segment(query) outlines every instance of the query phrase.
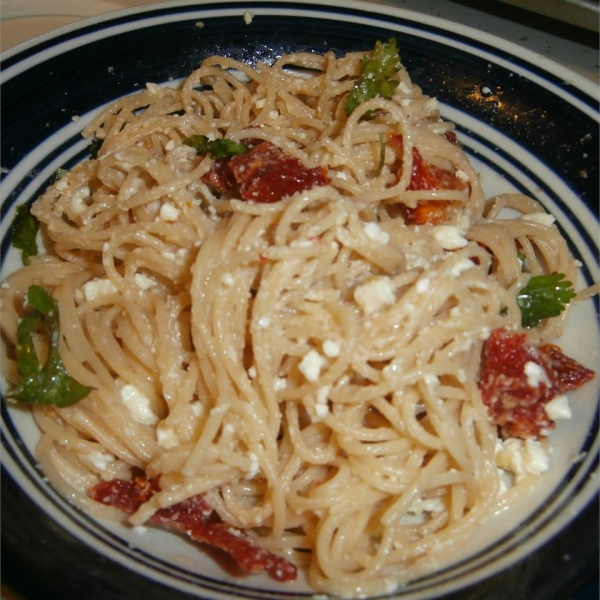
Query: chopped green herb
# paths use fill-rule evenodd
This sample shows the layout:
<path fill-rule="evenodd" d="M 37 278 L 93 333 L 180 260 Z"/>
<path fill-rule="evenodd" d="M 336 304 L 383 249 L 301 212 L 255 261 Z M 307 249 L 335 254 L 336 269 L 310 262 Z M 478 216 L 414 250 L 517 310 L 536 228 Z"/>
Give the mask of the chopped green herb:
<path fill-rule="evenodd" d="M 354 88 L 347 96 L 344 106 L 345 111 L 348 116 L 361 104 L 368 100 L 378 96 L 390 99 L 400 82 L 389 79 L 400 70 L 401 64 L 395 39 L 390 39 L 387 43 L 377 42 L 372 56 L 365 56 L 361 61 L 361 75 Z M 372 117 L 371 114 L 364 118 Z"/>
<path fill-rule="evenodd" d="M 36 240 L 39 227 L 39 222 L 35 216 L 31 214 L 28 204 L 21 204 L 16 209 L 16 214 L 12 224 L 13 232 L 12 246 L 22 251 L 22 262 L 26 265 L 30 263 L 30 257 L 38 255 L 38 249 Z"/>
<path fill-rule="evenodd" d="M 55 171 L 54 176 L 54 182 L 59 181 L 62 177 L 68 173 L 68 169 L 60 168 Z"/>
<path fill-rule="evenodd" d="M 520 251 L 518 251 L 517 254 L 518 259 L 522 262 L 524 262 L 526 259 L 527 258 L 525 253 Z"/>
<path fill-rule="evenodd" d="M 557 316 L 565 309 L 567 305 L 576 295 L 571 282 L 564 279 L 564 273 L 551 273 L 553 274 L 532 277 L 527 284 L 518 293 L 516 299 L 521 311 L 523 327 L 535 327 L 544 319 Z"/>
<path fill-rule="evenodd" d="M 207 136 L 201 135 L 193 135 L 183 141 L 183 143 L 195 149 L 198 154 L 203 154 L 208 152 L 213 158 L 223 158 L 243 154 L 251 150 L 247 145 L 227 139 L 223 139 L 209 140 Z"/>
<path fill-rule="evenodd" d="M 32 404 L 53 405 L 64 407 L 75 403 L 87 396 L 92 389 L 77 382 L 67 371 L 59 354 L 58 347 L 60 334 L 58 310 L 55 301 L 45 289 L 38 285 L 33 285 L 28 288 L 27 299 L 30 310 L 20 321 L 17 328 L 17 369 L 22 378 L 18 385 L 6 395 L 20 402 Z M 32 336 L 41 329 L 49 339 L 48 357 L 44 365 L 40 365 Z"/>

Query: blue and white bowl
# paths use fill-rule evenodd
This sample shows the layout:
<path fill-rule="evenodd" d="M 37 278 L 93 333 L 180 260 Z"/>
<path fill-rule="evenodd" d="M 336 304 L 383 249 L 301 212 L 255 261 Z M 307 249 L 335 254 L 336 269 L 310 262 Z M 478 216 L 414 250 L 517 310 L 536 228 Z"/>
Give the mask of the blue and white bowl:
<path fill-rule="evenodd" d="M 2 121 L 1 151 L 2 195 L 1 250 L 2 278 L 18 265 L 18 256 L 10 250 L 10 226 L 16 205 L 39 196 L 58 168 L 69 168 L 88 156 L 88 146 L 79 133 L 105 103 L 144 87 L 147 82 L 164 83 L 185 77 L 207 56 L 222 53 L 247 62 L 271 61 L 285 52 L 306 51 L 342 53 L 373 48 L 374 41 L 396 37 L 405 67 L 424 92 L 440 99 L 442 115 L 456 123 L 460 140 L 479 171 L 488 195 L 516 189 L 537 198 L 555 217 L 581 264 L 582 281 L 598 281 L 599 116 L 597 86 L 555 63 L 496 38 L 450 22 L 405 11 L 349 1 L 331 0 L 318 6 L 299 2 L 174 2 L 116 12 L 63 28 L 4 54 L 1 67 Z M 80 511 L 53 490 L 37 468 L 34 453 L 37 431 L 28 412 L 2 405 L 2 541 L 4 575 L 27 597 L 37 598 L 39 590 L 48 590 L 43 597 L 100 599 L 141 598 L 148 600 L 205 598 L 298 599 L 314 596 L 302 578 L 294 584 L 279 584 L 261 576 L 238 577 L 218 555 L 201 550 L 177 536 L 153 529 L 139 530 L 99 521 Z M 442 597 L 468 600 L 519 597 L 540 600 L 566 597 L 598 563 L 598 379 L 572 395 L 573 420 L 560 424 L 553 438 L 552 470 L 543 477 L 527 501 L 504 512 L 492 523 L 483 524 L 477 538 L 453 565 L 382 598 L 427 599 Z M 577 307 L 561 344 L 566 353 L 588 364 L 598 351 L 598 298 Z"/>

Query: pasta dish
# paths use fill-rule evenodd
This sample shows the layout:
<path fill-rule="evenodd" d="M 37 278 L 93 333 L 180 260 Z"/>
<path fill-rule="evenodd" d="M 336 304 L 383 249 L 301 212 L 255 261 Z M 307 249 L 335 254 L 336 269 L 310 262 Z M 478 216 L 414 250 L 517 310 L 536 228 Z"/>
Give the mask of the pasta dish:
<path fill-rule="evenodd" d="M 451 123 L 441 119 L 437 101 L 413 83 L 401 62 L 393 39 L 368 52 L 284 55 L 273 64 L 248 65 L 223 56 L 209 57 L 177 87 L 152 84 L 107 106 L 82 133 L 93 143 L 90 158 L 64 173 L 30 206 L 16 213 L 14 243 L 23 250 L 24 266 L 7 277 L 1 286 L 4 375 L 10 385 L 7 401 L 29 407 L 42 435 L 35 452 L 43 473 L 70 501 L 99 518 L 166 527 L 225 550 L 244 572 L 265 572 L 278 581 L 292 581 L 302 569 L 315 592 L 354 597 L 382 593 L 451 563 L 457 549 L 477 532 L 481 521 L 517 499 L 550 465 L 548 450 L 556 420 L 571 416 L 567 393 L 595 376 L 552 343 L 561 334 L 570 306 L 598 289 L 574 290 L 578 267 L 550 214 L 535 200 L 512 192 L 488 199 Z M 22 240 L 22 232 L 38 233 L 47 248 L 38 254 L 35 239 Z"/>

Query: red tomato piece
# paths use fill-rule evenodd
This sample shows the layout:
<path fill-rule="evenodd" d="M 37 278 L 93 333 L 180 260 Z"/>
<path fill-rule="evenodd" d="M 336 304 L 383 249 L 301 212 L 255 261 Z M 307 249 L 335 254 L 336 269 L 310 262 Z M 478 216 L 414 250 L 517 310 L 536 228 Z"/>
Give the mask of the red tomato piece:
<path fill-rule="evenodd" d="M 116 479 L 109 481 L 105 481 L 101 482 L 91 489 L 89 494 L 92 499 L 106 505 L 112 506 L 130 514 L 135 512 L 141 505 L 149 500 L 159 489 L 156 481 L 151 480 L 143 476 L 138 475 L 131 480 Z"/>
<path fill-rule="evenodd" d="M 575 389 L 593 377 L 594 373 L 572 359 L 565 356 L 557 346 L 549 345 L 538 347 L 531 344 L 525 333 L 511 333 L 501 328 L 493 331 L 484 346 L 484 363 L 479 384 L 484 402 L 488 407 L 493 422 L 500 427 L 503 437 L 541 438 L 556 426 L 546 413 L 545 406 L 549 401 L 568 390 Z M 541 376 L 528 376 L 527 368 L 535 373 Z"/>
<path fill-rule="evenodd" d="M 445 223 L 448 219 L 447 214 L 447 210 L 452 202 L 443 200 L 437 201 L 432 201 L 427 200 L 418 202 L 415 208 L 406 207 L 405 222 L 410 225 L 422 225 L 424 224 L 437 225 Z"/>
<path fill-rule="evenodd" d="M 258 546 L 245 532 L 234 528 L 218 519 L 213 510 L 202 495 L 196 495 L 169 507 L 158 509 L 150 519 L 152 523 L 167 526 L 187 534 L 193 540 L 206 543 L 227 552 L 243 570 L 251 573 L 265 571 L 276 581 L 292 581 L 296 579 L 297 569 L 293 563 Z M 131 481 L 118 479 L 100 482 L 90 490 L 89 495 L 95 501 L 118 508 L 129 514 L 134 512 L 158 491 L 158 483 L 143 476 L 137 476 Z"/>
<path fill-rule="evenodd" d="M 327 185 L 330 181 L 325 167 L 309 168 L 303 165 L 301 161 L 294 157 L 287 154 L 275 145 L 265 141 L 252 148 L 249 152 L 231 158 L 229 165 L 233 173 L 242 198 L 246 200 L 264 203 L 270 203 L 275 202 L 286 196 L 318 186 Z"/>
<path fill-rule="evenodd" d="M 453 131 L 447 131 L 444 135 L 448 141 L 454 145 L 458 145 L 458 139 L 456 133 Z"/>
<path fill-rule="evenodd" d="M 417 148 L 413 147 L 412 153 L 413 159 L 411 179 L 407 190 L 465 190 L 468 184 L 453 173 L 426 162 Z M 447 220 L 447 209 L 451 205 L 451 201 L 431 201 L 427 200 L 419 202 L 415 208 L 406 208 L 406 223 L 411 224 L 441 224 Z M 401 161 L 403 149 L 403 141 L 401 136 L 392 131 L 388 136 L 389 141 Z"/>
<path fill-rule="evenodd" d="M 551 344 L 547 344 L 540 347 L 539 350 L 548 362 L 549 366 L 557 380 L 561 391 L 567 391 L 577 389 L 587 382 L 594 378 L 595 374 L 592 370 L 588 369 L 573 359 L 565 355 L 557 345 Z"/>
<path fill-rule="evenodd" d="M 214 161 L 210 169 L 202 178 L 204 182 L 213 186 L 219 193 L 223 193 L 235 187 L 236 181 L 229 165 L 230 158 L 219 158 Z"/>

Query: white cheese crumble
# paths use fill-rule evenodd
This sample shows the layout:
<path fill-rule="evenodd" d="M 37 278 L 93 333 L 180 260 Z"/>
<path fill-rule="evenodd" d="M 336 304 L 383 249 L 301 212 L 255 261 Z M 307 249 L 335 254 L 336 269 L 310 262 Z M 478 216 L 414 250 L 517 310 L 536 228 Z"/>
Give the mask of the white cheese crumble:
<path fill-rule="evenodd" d="M 159 215 L 159 219 L 163 221 L 170 222 L 176 221 L 179 217 L 181 212 L 174 204 L 168 202 L 161 205 Z"/>
<path fill-rule="evenodd" d="M 468 241 L 464 237 L 464 231 L 456 226 L 448 225 L 441 225 L 436 227 L 432 230 L 431 234 L 443 249 L 450 250 L 461 248 L 467 245 Z"/>
<path fill-rule="evenodd" d="M 532 361 L 527 361 L 524 367 L 524 372 L 527 377 L 527 382 L 529 386 L 535 388 L 539 387 L 542 383 L 547 386 L 550 386 L 550 381 L 546 372 L 540 365 Z"/>
<path fill-rule="evenodd" d="M 466 257 L 465 257 L 460 260 L 451 268 L 450 273 L 451 277 L 456 277 L 465 271 L 475 266 L 472 260 Z"/>
<path fill-rule="evenodd" d="M 150 399 L 137 388 L 133 385 L 127 384 L 121 387 L 120 392 L 123 402 L 130 412 L 136 422 L 147 425 L 156 425 L 159 419 L 150 406 Z"/>
<path fill-rule="evenodd" d="M 321 387 L 317 392 L 316 397 L 316 402 L 314 408 L 317 420 L 323 420 L 327 416 L 329 412 L 328 399 L 329 394 L 332 388 L 331 385 Z"/>
<path fill-rule="evenodd" d="M 71 208 L 75 214 L 81 214 L 88 206 L 86 200 L 90 197 L 91 193 L 89 187 L 84 185 L 75 192 L 71 199 Z"/>
<path fill-rule="evenodd" d="M 87 301 L 92 301 L 102 296 L 118 292 L 116 287 L 110 279 L 106 278 L 100 279 L 96 278 L 84 284 L 82 288 L 83 294 Z"/>
<path fill-rule="evenodd" d="M 331 340 L 325 340 L 322 345 L 323 353 L 327 356 L 331 358 L 335 358 L 339 356 L 341 349 L 339 344 Z"/>
<path fill-rule="evenodd" d="M 146 88 L 150 93 L 154 95 L 160 91 L 160 86 L 155 83 L 149 82 L 146 83 Z"/>
<path fill-rule="evenodd" d="M 317 381 L 320 375 L 321 369 L 325 363 L 324 358 L 315 350 L 313 349 L 306 353 L 299 364 L 299 369 L 306 379 L 311 382 Z"/>
<path fill-rule="evenodd" d="M 523 440 L 515 438 L 508 438 L 497 445 L 496 452 L 496 463 L 500 467 L 515 474 L 516 480 L 521 479 L 527 472 L 537 476 L 549 469 L 549 459 L 547 454 L 539 441 L 532 439 Z"/>
<path fill-rule="evenodd" d="M 284 377 L 276 377 L 278 378 L 274 378 L 273 385 L 274 391 L 280 391 L 286 388 L 288 383 L 286 378 Z"/>
<path fill-rule="evenodd" d="M 114 462 L 115 458 L 113 454 L 104 453 L 100 451 L 93 451 L 88 454 L 88 458 L 95 468 L 102 471 L 106 470 L 109 464 Z"/>
<path fill-rule="evenodd" d="M 382 276 L 374 278 L 359 286 L 354 291 L 354 298 L 356 302 L 366 314 L 372 314 L 385 306 L 394 304 L 396 301 L 395 289 L 392 280 L 386 276 Z"/>
<path fill-rule="evenodd" d="M 458 179 L 465 182 L 469 182 L 469 178 L 468 174 L 464 171 L 460 169 L 456 170 L 455 175 Z"/>
<path fill-rule="evenodd" d="M 244 20 L 244 22 L 248 25 L 252 23 L 254 15 L 250 11 L 246 11 L 243 16 Z"/>
<path fill-rule="evenodd" d="M 145 291 L 157 285 L 156 281 L 152 278 L 145 274 L 141 273 L 136 273 L 134 276 L 134 280 L 137 287 L 144 291 Z"/>
<path fill-rule="evenodd" d="M 382 244 L 388 244 L 390 239 L 390 235 L 379 226 L 376 222 L 369 222 L 364 224 L 363 230 L 369 239 Z"/>
<path fill-rule="evenodd" d="M 432 97 L 427 100 L 426 105 L 429 110 L 433 112 L 437 111 L 439 109 L 439 105 L 437 99 Z"/>
<path fill-rule="evenodd" d="M 246 473 L 246 479 L 252 479 L 259 473 L 260 465 L 258 457 L 253 453 L 248 453 L 248 457 L 250 461 L 250 465 Z"/>
<path fill-rule="evenodd" d="M 533 213 L 522 215 L 522 220 L 534 222 L 539 223 L 546 226 L 550 226 L 554 224 L 555 218 L 551 214 L 543 212 L 537 212 Z"/>
<path fill-rule="evenodd" d="M 417 282 L 415 286 L 416 292 L 420 294 L 426 293 L 429 288 L 430 280 L 425 277 L 421 277 Z"/>
<path fill-rule="evenodd" d="M 431 514 L 444 510 L 444 504 L 441 498 L 422 498 L 417 498 L 410 506 L 405 514 L 399 522 L 403 525 L 418 525 L 424 523 L 429 519 Z"/>
<path fill-rule="evenodd" d="M 172 428 L 158 425 L 157 430 L 157 439 L 159 446 L 164 449 L 171 449 L 176 447 L 180 445 L 180 440 L 178 435 L 176 431 Z"/>
<path fill-rule="evenodd" d="M 561 419 L 570 419 L 572 416 L 568 397 L 563 394 L 555 397 L 546 404 L 544 408 L 547 415 L 551 420 L 555 421 Z"/>
<path fill-rule="evenodd" d="M 190 405 L 191 410 L 193 415 L 197 417 L 200 417 L 204 412 L 204 408 L 201 402 L 197 401 L 198 402 L 192 402 Z"/>

